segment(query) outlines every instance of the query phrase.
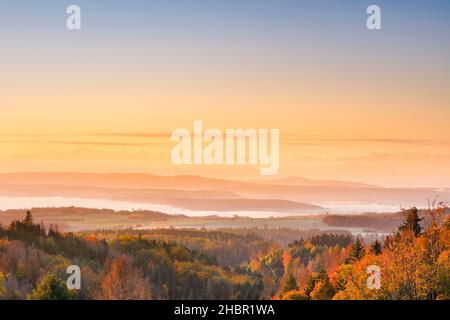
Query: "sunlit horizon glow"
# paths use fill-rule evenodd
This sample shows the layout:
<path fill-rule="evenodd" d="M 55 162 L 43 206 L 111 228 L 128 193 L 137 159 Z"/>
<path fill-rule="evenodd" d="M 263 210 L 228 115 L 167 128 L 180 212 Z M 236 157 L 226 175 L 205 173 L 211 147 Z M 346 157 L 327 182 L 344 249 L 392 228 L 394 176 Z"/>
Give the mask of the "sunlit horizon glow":
<path fill-rule="evenodd" d="M 450 187 L 450 44 L 448 40 L 450 5 L 449 1 L 377 1 L 383 11 L 383 30 L 371 32 L 365 28 L 365 9 L 370 1 L 322 1 L 319 5 L 312 1 L 203 1 L 129 1 L 125 10 L 119 1 L 95 2 L 83 0 L 77 1 L 82 9 L 84 27 L 79 33 L 65 30 L 65 2 L 42 1 L 40 6 L 30 6 L 31 1 L 20 0 L 0 5 L 0 33 L 2 44 L 0 84 L 1 88 L 0 172 L 142 172 L 162 175 L 185 174 L 242 179 L 259 178 L 258 166 L 197 166 L 175 167 L 170 160 L 170 133 L 178 127 L 192 130 L 193 120 L 202 120 L 207 128 L 279 128 L 281 133 L 280 177 L 299 176 L 317 179 L 336 179 L 390 186 L 425 186 Z"/>

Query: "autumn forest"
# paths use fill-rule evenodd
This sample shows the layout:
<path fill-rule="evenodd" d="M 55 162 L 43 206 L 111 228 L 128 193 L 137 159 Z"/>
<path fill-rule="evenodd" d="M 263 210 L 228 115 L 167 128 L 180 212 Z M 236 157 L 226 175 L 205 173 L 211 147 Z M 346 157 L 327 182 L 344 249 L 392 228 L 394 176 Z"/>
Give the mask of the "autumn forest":
<path fill-rule="evenodd" d="M 367 242 L 362 237 L 329 232 L 309 233 L 293 232 L 293 241 L 279 241 L 276 229 L 245 228 L 235 229 L 188 229 L 172 228 L 139 230 L 133 229 L 60 232 L 57 225 L 46 226 L 34 220 L 32 212 L 24 213 L 23 219 L 0 227 L 0 299 L 106 299 L 110 300 L 175 299 L 254 299 L 321 300 L 377 299 L 398 300 L 450 299 L 450 217 L 446 206 L 440 205 L 428 210 L 409 209 L 402 212 L 403 221 L 393 233 Z M 70 265 L 78 265 L 81 270 L 81 289 L 68 290 L 66 269 Z M 380 268 L 381 287 L 376 290 L 367 285 L 368 267 L 374 265 Z M 286 228 L 282 233 L 290 233 Z"/>

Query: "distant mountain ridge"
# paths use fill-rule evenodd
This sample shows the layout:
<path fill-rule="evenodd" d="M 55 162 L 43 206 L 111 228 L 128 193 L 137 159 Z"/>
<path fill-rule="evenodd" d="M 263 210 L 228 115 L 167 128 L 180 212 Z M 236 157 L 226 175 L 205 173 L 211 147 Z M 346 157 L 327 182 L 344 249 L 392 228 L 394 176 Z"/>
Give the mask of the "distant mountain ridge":
<path fill-rule="evenodd" d="M 434 199 L 437 195 L 440 201 L 450 201 L 450 191 L 442 188 L 389 188 L 354 182 L 330 180 L 316 180 L 298 177 L 290 177 L 270 180 L 266 179 L 255 181 L 238 181 L 197 176 L 193 175 L 163 176 L 134 173 L 85 173 L 67 172 L 29 173 L 0 173 L 0 196 L 13 197 L 73 197 L 91 199 L 104 199 L 137 203 L 160 204 L 197 211 L 258 211 L 265 210 L 283 213 L 287 212 L 295 214 L 315 213 L 330 207 L 330 202 L 337 203 L 338 207 L 343 203 L 361 203 L 370 205 L 407 206 L 425 207 L 428 199 Z"/>
<path fill-rule="evenodd" d="M 348 187 L 359 187 L 363 188 L 372 187 L 379 187 L 379 186 L 368 184 L 356 182 L 352 182 L 340 180 L 320 180 L 304 178 L 302 177 L 293 176 L 279 179 L 267 180 L 263 180 L 258 183 L 271 184 L 289 185 L 306 186 L 332 186 L 337 187 L 335 186 Z"/>
<path fill-rule="evenodd" d="M 40 184 L 77 185 L 85 185 L 103 187 L 121 187 L 136 188 L 151 187 L 166 188 L 175 187 L 179 189 L 186 188 L 190 189 L 194 188 L 223 187 L 228 188 L 236 186 L 249 186 L 261 184 L 267 185 L 268 184 L 292 186 L 315 186 L 334 187 L 338 186 L 345 187 L 377 187 L 377 186 L 363 183 L 334 180 L 318 180 L 299 177 L 290 177 L 278 179 L 268 180 L 263 179 L 251 182 L 204 177 L 195 175 L 187 175 L 165 176 L 141 173 L 88 173 L 66 172 L 20 172 L 18 173 L 6 173 L 0 174 L 0 183 Z"/>

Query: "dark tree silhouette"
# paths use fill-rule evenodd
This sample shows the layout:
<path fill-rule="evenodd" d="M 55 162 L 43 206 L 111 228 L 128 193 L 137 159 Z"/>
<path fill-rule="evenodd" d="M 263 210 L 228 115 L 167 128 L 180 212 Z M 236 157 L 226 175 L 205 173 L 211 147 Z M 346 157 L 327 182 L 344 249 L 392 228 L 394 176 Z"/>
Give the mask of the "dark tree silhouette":
<path fill-rule="evenodd" d="M 409 210 L 406 211 L 404 223 L 399 227 L 399 231 L 402 232 L 409 231 L 413 233 L 416 237 L 420 236 L 422 233 L 422 228 L 421 221 L 424 219 L 419 217 L 418 210 L 415 206 Z"/>
<path fill-rule="evenodd" d="M 371 252 L 375 255 L 377 256 L 381 254 L 382 252 L 382 246 L 378 239 L 372 244 L 371 248 Z"/>
<path fill-rule="evenodd" d="M 357 237 L 354 245 L 353 250 L 350 256 L 351 260 L 354 261 L 359 261 L 364 255 L 365 254 L 364 247 L 359 237 Z"/>

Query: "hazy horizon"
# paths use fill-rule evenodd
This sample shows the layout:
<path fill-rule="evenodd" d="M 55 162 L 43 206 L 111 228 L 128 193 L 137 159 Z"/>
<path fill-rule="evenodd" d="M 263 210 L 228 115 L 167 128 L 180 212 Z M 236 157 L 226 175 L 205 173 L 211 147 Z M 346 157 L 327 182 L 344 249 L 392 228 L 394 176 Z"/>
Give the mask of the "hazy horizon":
<path fill-rule="evenodd" d="M 150 172 L 156 174 L 185 174 L 234 179 L 259 179 L 259 166 L 176 166 L 170 160 L 171 132 L 179 127 L 191 130 L 195 120 L 203 121 L 205 128 L 255 128 L 280 129 L 280 168 L 278 177 L 298 176 L 316 179 L 355 181 L 385 186 L 419 186 L 450 187 L 450 129 L 448 125 L 450 93 L 450 45 L 447 40 L 449 2 L 437 0 L 430 7 L 421 1 L 377 1 L 382 10 L 383 30 L 369 31 L 366 26 L 368 1 L 326 1 L 319 4 L 312 1 L 190 1 L 176 2 L 131 0 L 125 10 L 120 1 L 97 2 L 82 0 L 76 1 L 82 10 L 82 30 L 70 31 L 65 26 L 66 4 L 43 0 L 38 7 L 28 0 L 20 0 L 0 5 L 0 35 L 3 39 L 0 84 L 3 89 L 1 100 L 2 124 L 0 131 L 0 172 L 62 171 L 67 172 Z"/>
<path fill-rule="evenodd" d="M 236 215 L 253 217 L 288 216 L 331 213 L 338 214 L 358 214 L 368 212 L 383 213 L 400 211 L 400 209 L 415 206 L 422 208 L 427 207 L 428 201 L 436 198 L 440 201 L 450 201 L 450 189 L 424 188 L 386 188 L 379 186 L 346 181 L 328 180 L 313 180 L 296 177 L 253 180 L 214 179 L 192 175 L 182 176 L 164 176 L 141 174 L 112 173 L 108 174 L 96 173 L 26 173 L 4 174 L 0 173 L 0 209 L 27 209 L 35 207 L 79 207 L 120 210 L 147 210 L 158 211 L 170 214 L 181 214 L 191 216 L 203 216 L 214 215 L 231 217 Z"/>

